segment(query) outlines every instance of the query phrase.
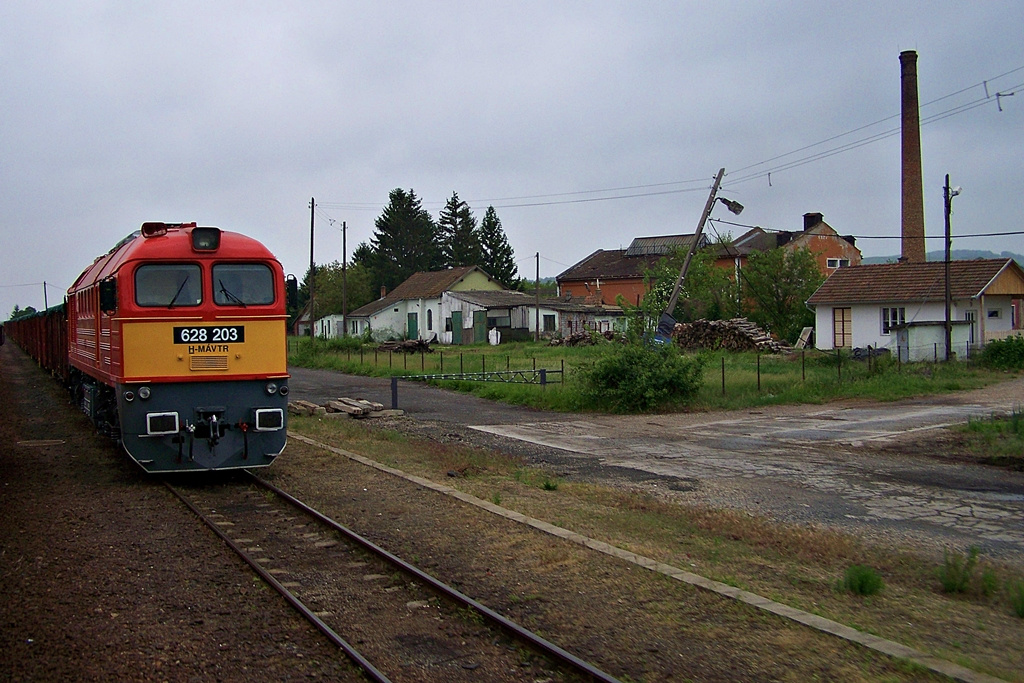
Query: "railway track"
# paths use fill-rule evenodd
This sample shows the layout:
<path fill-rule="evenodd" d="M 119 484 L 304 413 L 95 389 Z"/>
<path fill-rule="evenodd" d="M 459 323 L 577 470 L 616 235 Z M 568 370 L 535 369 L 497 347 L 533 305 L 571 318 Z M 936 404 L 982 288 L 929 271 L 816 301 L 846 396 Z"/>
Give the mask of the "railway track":
<path fill-rule="evenodd" d="M 287 601 L 357 665 L 371 681 L 397 681 L 508 681 L 552 679 L 612 682 L 616 679 L 383 549 L 250 472 L 223 477 L 217 482 L 174 484 L 165 479 L 165 485 Z"/>

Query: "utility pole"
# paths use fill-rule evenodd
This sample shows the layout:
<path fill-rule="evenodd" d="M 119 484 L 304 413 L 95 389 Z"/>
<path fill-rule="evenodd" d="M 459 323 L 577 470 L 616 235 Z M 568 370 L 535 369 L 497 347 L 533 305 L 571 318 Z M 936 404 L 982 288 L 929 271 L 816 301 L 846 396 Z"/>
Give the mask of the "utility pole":
<path fill-rule="evenodd" d="M 44 280 L 43 284 L 44 294 L 44 310 L 48 310 L 48 302 L 46 288 L 46 283 Z"/>
<path fill-rule="evenodd" d="M 951 246 L 951 223 L 950 219 L 952 194 L 951 194 L 949 173 L 945 175 L 944 194 L 945 226 L 944 280 L 945 288 L 945 361 L 950 361 L 952 357 L 951 324 L 951 310 L 952 302 L 950 272 Z"/>
<path fill-rule="evenodd" d="M 535 317 L 535 341 L 540 341 L 540 327 L 539 286 L 539 251 L 536 254 L 536 265 L 535 288 L 535 304 L 536 308 Z"/>
<path fill-rule="evenodd" d="M 314 250 L 314 219 L 315 199 L 311 197 L 310 204 L 310 247 L 309 292 L 309 315 L 310 333 L 311 339 L 314 335 L 314 327 L 315 317 L 314 313 L 315 277 Z"/>
<path fill-rule="evenodd" d="M 343 336 L 348 336 L 347 319 L 347 255 L 346 232 L 347 226 L 344 220 L 342 225 L 343 241 L 343 267 L 342 271 L 343 279 L 343 307 L 342 314 Z"/>
<path fill-rule="evenodd" d="M 705 225 L 715 201 L 718 190 L 725 171 L 724 166 L 718 172 L 716 177 L 689 249 L 675 284 L 666 309 L 658 323 L 658 333 L 669 339 L 675 323 L 672 313 L 676 306 L 681 288 L 694 253 L 697 249 Z"/>

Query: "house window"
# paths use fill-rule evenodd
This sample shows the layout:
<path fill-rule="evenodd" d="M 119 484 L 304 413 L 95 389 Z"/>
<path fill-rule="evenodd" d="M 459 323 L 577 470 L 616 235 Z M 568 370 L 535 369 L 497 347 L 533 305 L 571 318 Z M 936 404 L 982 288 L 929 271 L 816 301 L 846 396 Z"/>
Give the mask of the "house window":
<path fill-rule="evenodd" d="M 1002 316 L 1002 310 L 998 308 L 992 309 L 987 309 L 987 318 L 992 319 L 1000 319 Z"/>
<path fill-rule="evenodd" d="M 555 315 L 551 315 L 545 314 L 543 317 L 543 332 L 554 332 L 555 328 Z"/>
<path fill-rule="evenodd" d="M 832 269 L 836 269 L 842 267 L 849 267 L 850 263 L 849 259 L 837 258 L 827 258 L 827 268 Z"/>
<path fill-rule="evenodd" d="M 433 331 L 432 314 L 432 309 L 427 309 L 427 331 Z"/>
<path fill-rule="evenodd" d="M 487 317 L 487 328 L 511 328 L 511 320 L 510 316 L 500 316 L 498 317 Z"/>
<path fill-rule="evenodd" d="M 889 335 L 892 327 L 905 324 L 905 308 L 901 307 L 885 307 L 881 309 L 881 328 L 882 334 Z"/>
<path fill-rule="evenodd" d="M 452 318 L 450 317 L 446 317 L 445 320 L 445 331 L 447 332 L 451 332 L 452 330 Z"/>

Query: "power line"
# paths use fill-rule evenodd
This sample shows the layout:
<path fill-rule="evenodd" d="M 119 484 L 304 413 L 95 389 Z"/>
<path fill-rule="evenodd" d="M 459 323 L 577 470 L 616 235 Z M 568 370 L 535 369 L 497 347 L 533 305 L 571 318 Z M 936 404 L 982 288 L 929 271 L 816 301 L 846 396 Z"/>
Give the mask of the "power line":
<path fill-rule="evenodd" d="M 898 126 L 761 170 L 743 173 L 840 139 L 900 117 L 899 113 L 862 125 L 819 141 L 735 170 L 727 175 L 729 184 L 734 185 L 788 170 L 846 152 L 899 134 L 902 129 Z M 670 190 L 567 199 L 551 199 L 558 197 L 577 197 L 590 194 L 617 193 L 640 189 L 706 183 L 706 178 L 615 187 L 611 188 L 485 199 L 466 201 L 478 211 L 482 204 L 490 204 L 497 208 L 519 208 L 586 203 L 705 191 L 706 187 L 681 188 Z M 922 118 L 919 125 L 927 125 L 975 109 L 1003 96 L 1024 87 L 1023 82 L 989 93 L 989 84 L 1024 70 L 1023 64 L 990 78 L 929 101 L 919 107 L 922 109 L 978 88 L 984 88 L 984 96 Z M 321 202 L 324 207 L 353 211 L 379 211 L 379 204 L 363 202 Z M 446 202 L 420 202 L 425 207 L 443 207 Z M 521 202 L 495 205 L 494 202 Z M 533 199 L 553 201 L 519 201 Z"/>

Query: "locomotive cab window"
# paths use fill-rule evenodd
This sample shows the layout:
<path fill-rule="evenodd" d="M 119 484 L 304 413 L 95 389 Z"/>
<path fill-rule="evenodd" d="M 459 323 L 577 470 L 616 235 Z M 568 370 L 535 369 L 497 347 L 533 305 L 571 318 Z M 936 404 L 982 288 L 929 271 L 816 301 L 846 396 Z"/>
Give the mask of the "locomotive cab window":
<path fill-rule="evenodd" d="M 135 272 L 135 299 L 138 306 L 172 308 L 182 306 L 196 306 L 202 302 L 202 282 L 200 266 L 193 264 L 147 264 L 139 267 Z"/>
<path fill-rule="evenodd" d="M 275 294 L 273 273 L 267 265 L 258 263 L 232 264 L 214 264 L 212 271 L 214 302 L 219 305 L 230 306 L 267 305 L 274 303 Z"/>

